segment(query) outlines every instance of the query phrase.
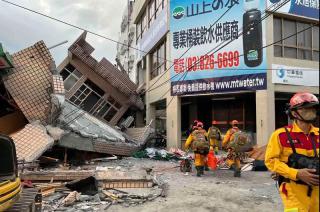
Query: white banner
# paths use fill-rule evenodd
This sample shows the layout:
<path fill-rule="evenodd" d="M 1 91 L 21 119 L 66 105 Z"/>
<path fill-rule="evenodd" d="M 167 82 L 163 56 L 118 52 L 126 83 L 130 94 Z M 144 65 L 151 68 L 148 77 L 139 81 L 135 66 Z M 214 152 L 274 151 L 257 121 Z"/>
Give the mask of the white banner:
<path fill-rule="evenodd" d="M 299 85 L 304 86 L 310 86 L 314 87 L 315 86 L 319 86 L 319 70 L 315 69 L 310 69 L 298 67 L 293 67 L 281 65 L 273 64 L 272 67 L 272 83 L 277 84 Z"/>

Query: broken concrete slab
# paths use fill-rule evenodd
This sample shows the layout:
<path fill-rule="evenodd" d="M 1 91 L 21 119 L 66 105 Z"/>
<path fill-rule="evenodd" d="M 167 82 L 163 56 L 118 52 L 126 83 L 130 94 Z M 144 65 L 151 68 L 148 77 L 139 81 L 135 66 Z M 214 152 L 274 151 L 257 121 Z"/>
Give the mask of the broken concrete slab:
<path fill-rule="evenodd" d="M 41 156 L 44 152 L 50 148 L 51 148 L 54 143 L 54 139 L 47 135 L 46 128 L 42 125 L 41 124 L 34 122 L 36 123 L 29 124 L 25 126 L 22 130 L 12 135 L 12 138 L 15 144 L 16 148 L 17 156 L 18 160 L 21 160 L 27 162 L 31 162 L 35 160 Z"/>
<path fill-rule="evenodd" d="M 147 126 L 141 129 L 137 135 L 133 138 L 126 134 L 112 127 L 68 102 L 65 102 L 65 106 L 59 119 L 59 126 L 66 131 L 59 141 L 58 144 L 59 146 L 78 150 L 110 154 L 124 156 L 131 156 L 135 152 L 139 150 L 152 132 L 150 126 Z"/>
<path fill-rule="evenodd" d="M 105 189 L 114 188 L 151 188 L 153 185 L 153 180 L 151 176 L 147 174 L 145 170 L 141 170 L 132 172 L 117 170 L 107 170 L 105 171 L 97 171 L 95 175 L 95 177 L 98 182 L 98 186 Z"/>
<path fill-rule="evenodd" d="M 21 176 L 20 176 L 22 180 L 30 180 L 34 182 L 39 182 L 43 181 L 50 182 L 50 181 L 54 182 L 59 181 L 64 181 L 62 182 L 77 180 L 87 178 L 91 176 L 94 176 L 94 171 L 88 170 L 90 171 L 81 170 L 77 170 L 63 171 L 59 170 L 51 171 L 42 171 L 44 170 L 40 171 L 32 172 L 28 171 L 21 173 Z"/>

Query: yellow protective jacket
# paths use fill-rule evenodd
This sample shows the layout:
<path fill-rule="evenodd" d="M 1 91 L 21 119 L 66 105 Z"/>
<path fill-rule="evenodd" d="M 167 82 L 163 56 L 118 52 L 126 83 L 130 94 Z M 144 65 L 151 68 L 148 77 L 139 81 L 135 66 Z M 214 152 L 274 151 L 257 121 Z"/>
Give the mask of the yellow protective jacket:
<path fill-rule="evenodd" d="M 185 150 L 189 149 L 192 145 L 192 142 L 195 141 L 196 138 L 194 136 L 192 132 L 187 139 L 185 145 Z M 207 134 L 205 130 L 201 130 L 201 131 L 205 136 L 207 139 Z"/>
<path fill-rule="evenodd" d="M 267 147 L 265 157 L 265 164 L 270 171 L 275 172 L 284 177 L 296 181 L 297 177 L 298 170 L 290 167 L 286 164 L 288 160 L 289 155 L 293 153 L 284 128 L 280 128 L 273 133 L 270 138 Z M 308 135 L 305 135 L 304 133 L 295 122 L 294 122 L 292 127 L 287 127 L 288 131 L 289 131 L 294 143 L 297 153 L 312 157 L 314 156 L 314 151 L 312 147 L 312 144 L 310 140 L 313 135 L 313 141 L 316 142 L 317 152 L 319 156 L 319 128 L 312 126 Z"/>
<path fill-rule="evenodd" d="M 224 137 L 222 144 L 223 147 L 226 147 L 229 143 L 229 142 L 233 140 L 234 136 L 234 133 L 239 131 L 241 130 L 237 127 L 232 127 L 234 128 L 229 129 Z"/>

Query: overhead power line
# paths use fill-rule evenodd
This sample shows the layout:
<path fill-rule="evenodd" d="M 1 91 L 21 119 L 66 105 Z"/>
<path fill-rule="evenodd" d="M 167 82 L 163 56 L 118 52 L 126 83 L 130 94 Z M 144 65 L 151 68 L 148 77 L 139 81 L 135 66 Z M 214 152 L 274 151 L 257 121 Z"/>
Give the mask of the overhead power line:
<path fill-rule="evenodd" d="M 78 26 L 76 25 L 62 20 L 45 14 L 32 9 L 26 7 L 6 0 L 0 0 L 3 2 L 17 7 L 28 11 L 42 16 L 47 18 L 61 23 L 77 29 L 81 30 L 96 36 L 112 42 L 122 45 L 127 47 L 141 52 L 147 54 L 148 52 L 142 50 L 122 42 L 116 41 L 116 40 L 106 36 L 92 31 L 83 27 Z M 167 58 L 162 58 L 157 56 L 157 58 L 160 58 L 165 60 L 166 61 L 173 63 L 172 61 L 165 59 Z M 161 4 L 155 9 L 159 9 L 161 5 Z M 154 15 L 153 14 L 152 18 L 155 16 L 155 12 Z"/>
<path fill-rule="evenodd" d="M 206 55 L 210 54 L 213 50 L 214 52 L 212 53 L 215 53 L 219 51 L 221 49 L 228 45 L 235 40 L 231 40 L 223 46 L 221 47 L 219 47 L 228 41 L 225 41 L 221 43 L 217 46 L 212 49 L 206 53 Z M 149 91 L 152 91 L 164 85 L 169 82 L 180 74 L 181 73 L 178 73 L 174 75 L 167 80 L 163 82 L 157 86 L 153 88 L 150 88 L 143 93 L 145 93 Z M 287 1 L 283 2 L 271 11 L 269 12 L 274 12 L 290 1 L 291 0 L 285 0 Z M 273 13 L 268 13 L 267 15 L 262 18 L 261 19 L 261 20 L 257 22 L 252 26 L 256 26 L 259 24 Z M 274 6 L 273 3 L 272 5 L 265 9 L 263 13 L 264 14 L 272 7 Z M 194 67 L 196 65 L 200 62 L 200 59 L 198 59 L 190 68 Z M 244 33 L 245 32 L 241 32 L 240 34 L 239 32 L 238 38 L 242 36 Z M 168 72 L 172 67 L 171 65 L 171 67 L 167 69 L 164 73 Z M 245 29 L 249 30 L 249 26 Z M 240 28 L 243 29 L 244 27 Z M 220 48 L 217 50 L 215 49 Z M 164 75 L 163 73 L 162 77 Z"/>

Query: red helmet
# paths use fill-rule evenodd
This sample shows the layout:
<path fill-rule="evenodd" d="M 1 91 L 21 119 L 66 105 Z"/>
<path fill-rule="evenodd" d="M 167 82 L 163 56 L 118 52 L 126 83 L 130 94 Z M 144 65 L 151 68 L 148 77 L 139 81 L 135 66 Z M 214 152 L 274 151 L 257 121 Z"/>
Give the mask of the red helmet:
<path fill-rule="evenodd" d="M 219 123 L 215 120 L 213 120 L 212 123 L 212 125 L 215 125 Z"/>
<path fill-rule="evenodd" d="M 314 95 L 310 93 L 306 92 L 300 92 L 302 93 L 297 93 L 290 99 L 289 108 L 290 110 L 295 109 L 303 108 L 305 107 L 309 107 L 317 105 L 319 105 L 319 101 L 317 97 Z"/>
<path fill-rule="evenodd" d="M 197 127 L 199 127 L 203 128 L 203 123 L 199 121 L 197 124 Z"/>
<path fill-rule="evenodd" d="M 232 120 L 231 124 L 234 125 L 238 125 L 240 123 L 236 120 Z"/>

